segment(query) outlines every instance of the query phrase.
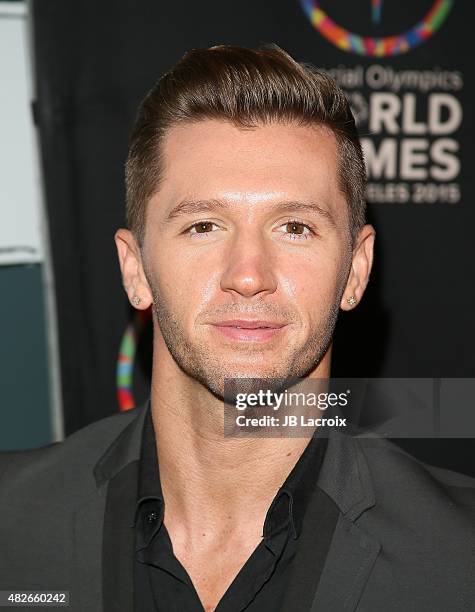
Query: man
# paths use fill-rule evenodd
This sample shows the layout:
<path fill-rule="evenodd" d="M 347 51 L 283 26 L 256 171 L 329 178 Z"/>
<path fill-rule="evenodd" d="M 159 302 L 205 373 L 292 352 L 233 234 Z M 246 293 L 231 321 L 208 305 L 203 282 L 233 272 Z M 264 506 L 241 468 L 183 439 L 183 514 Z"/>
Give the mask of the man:
<path fill-rule="evenodd" d="M 152 308 L 154 331 L 153 370 L 150 401 L 143 407 L 96 422 L 55 446 L 1 457 L 0 590 L 68 590 L 73 611 L 295 611 L 468 610 L 475 607 L 473 507 L 474 479 L 421 464 L 388 442 L 371 438 L 358 438 L 333 429 L 324 437 L 317 426 L 313 437 L 223 436 L 225 379 L 329 379 L 333 332 L 339 311 L 354 308 L 362 299 L 371 271 L 375 231 L 364 219 L 365 168 L 354 121 L 342 91 L 323 73 L 298 63 L 277 47 L 253 50 L 222 46 L 190 52 L 152 88 L 139 109 L 126 168 L 128 229 L 119 229 L 115 237 L 125 291 L 137 309 Z M 358 359 L 358 347 L 347 347 Z"/>

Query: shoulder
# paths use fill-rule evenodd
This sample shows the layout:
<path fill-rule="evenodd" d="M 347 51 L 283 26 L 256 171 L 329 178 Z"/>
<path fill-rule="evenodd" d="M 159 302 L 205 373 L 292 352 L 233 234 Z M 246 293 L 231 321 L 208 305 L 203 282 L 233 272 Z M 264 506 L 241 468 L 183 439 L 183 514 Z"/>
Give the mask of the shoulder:
<path fill-rule="evenodd" d="M 388 440 L 365 437 L 355 437 L 356 445 L 360 449 L 359 460 L 364 465 L 372 490 L 372 504 L 356 520 L 357 527 L 376 541 L 380 551 L 371 576 L 366 596 L 364 609 L 381 609 L 382 602 L 378 598 L 383 597 L 388 601 L 400 601 L 400 609 L 413 609 L 413 594 L 433 609 L 461 609 L 450 607 L 456 601 L 473 601 L 475 590 L 472 567 L 475 560 L 475 479 L 469 476 L 422 462 Z M 384 583 L 384 592 L 378 587 Z"/>
<path fill-rule="evenodd" d="M 369 520 L 374 519 L 387 526 L 391 522 L 393 533 L 399 533 L 396 526 L 406 532 L 407 537 L 425 543 L 428 547 L 445 542 L 448 548 L 452 548 L 458 541 L 462 547 L 474 541 L 475 507 L 475 479 L 470 476 L 424 463 L 408 453 L 394 443 L 384 439 L 358 438 L 357 442 L 364 455 L 374 493 L 375 504 L 366 517 Z"/>
<path fill-rule="evenodd" d="M 79 430 L 62 441 L 31 450 L 0 453 L 0 491 L 10 496 L 30 492 L 30 496 L 36 491 L 45 491 L 45 486 L 52 494 L 56 488 L 67 494 L 69 486 L 77 488 L 80 483 L 86 486 L 93 484 L 93 471 L 96 464 L 113 443 L 140 414 L 144 406 L 136 408 L 101 419 Z"/>
<path fill-rule="evenodd" d="M 376 487 L 381 490 L 386 487 L 398 490 L 412 490 L 416 487 L 421 492 L 433 491 L 440 495 L 455 496 L 463 490 L 467 504 L 475 504 L 475 477 L 451 470 L 438 467 L 424 462 L 405 451 L 398 445 L 383 438 L 369 436 L 367 437 L 357 437 L 357 442 L 365 457 Z"/>

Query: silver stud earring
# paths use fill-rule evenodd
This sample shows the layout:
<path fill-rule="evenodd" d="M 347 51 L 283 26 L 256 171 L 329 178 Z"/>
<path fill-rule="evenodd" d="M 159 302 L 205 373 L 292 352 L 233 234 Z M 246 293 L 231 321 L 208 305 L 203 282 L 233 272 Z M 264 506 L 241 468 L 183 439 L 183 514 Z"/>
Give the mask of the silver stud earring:
<path fill-rule="evenodd" d="M 357 301 L 353 295 L 348 298 L 347 297 L 347 301 L 352 307 L 355 303 L 356 304 Z"/>
<path fill-rule="evenodd" d="M 141 302 L 141 298 L 136 295 L 134 295 L 131 301 L 133 301 L 132 302 L 134 306 L 138 306 Z"/>

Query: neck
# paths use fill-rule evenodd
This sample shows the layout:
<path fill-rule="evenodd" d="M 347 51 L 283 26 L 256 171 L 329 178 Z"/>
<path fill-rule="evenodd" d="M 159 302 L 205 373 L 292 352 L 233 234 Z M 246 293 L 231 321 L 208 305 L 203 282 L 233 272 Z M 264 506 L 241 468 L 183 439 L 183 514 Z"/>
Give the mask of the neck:
<path fill-rule="evenodd" d="M 165 523 L 179 525 L 183 535 L 194 533 L 206 522 L 207 530 L 218 534 L 229 531 L 229 525 L 241 525 L 255 521 L 254 530 L 260 530 L 270 503 L 303 452 L 309 441 L 309 437 L 255 438 L 224 437 L 223 431 L 224 403 L 200 383 L 186 375 L 172 359 L 158 358 L 154 355 L 151 394 L 151 406 L 156 436 L 161 485 L 165 501 Z M 329 378 L 330 349 L 312 374 L 311 378 Z"/>

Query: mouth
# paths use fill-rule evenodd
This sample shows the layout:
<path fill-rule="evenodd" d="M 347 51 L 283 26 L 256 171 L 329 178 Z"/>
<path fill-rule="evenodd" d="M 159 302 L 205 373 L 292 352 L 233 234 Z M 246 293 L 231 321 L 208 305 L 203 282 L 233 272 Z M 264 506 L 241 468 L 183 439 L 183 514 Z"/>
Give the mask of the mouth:
<path fill-rule="evenodd" d="M 282 322 L 278 322 L 255 320 L 234 320 L 230 321 L 219 321 L 210 325 L 222 335 L 237 341 L 249 341 L 260 342 L 269 340 L 280 334 L 287 324 Z"/>

